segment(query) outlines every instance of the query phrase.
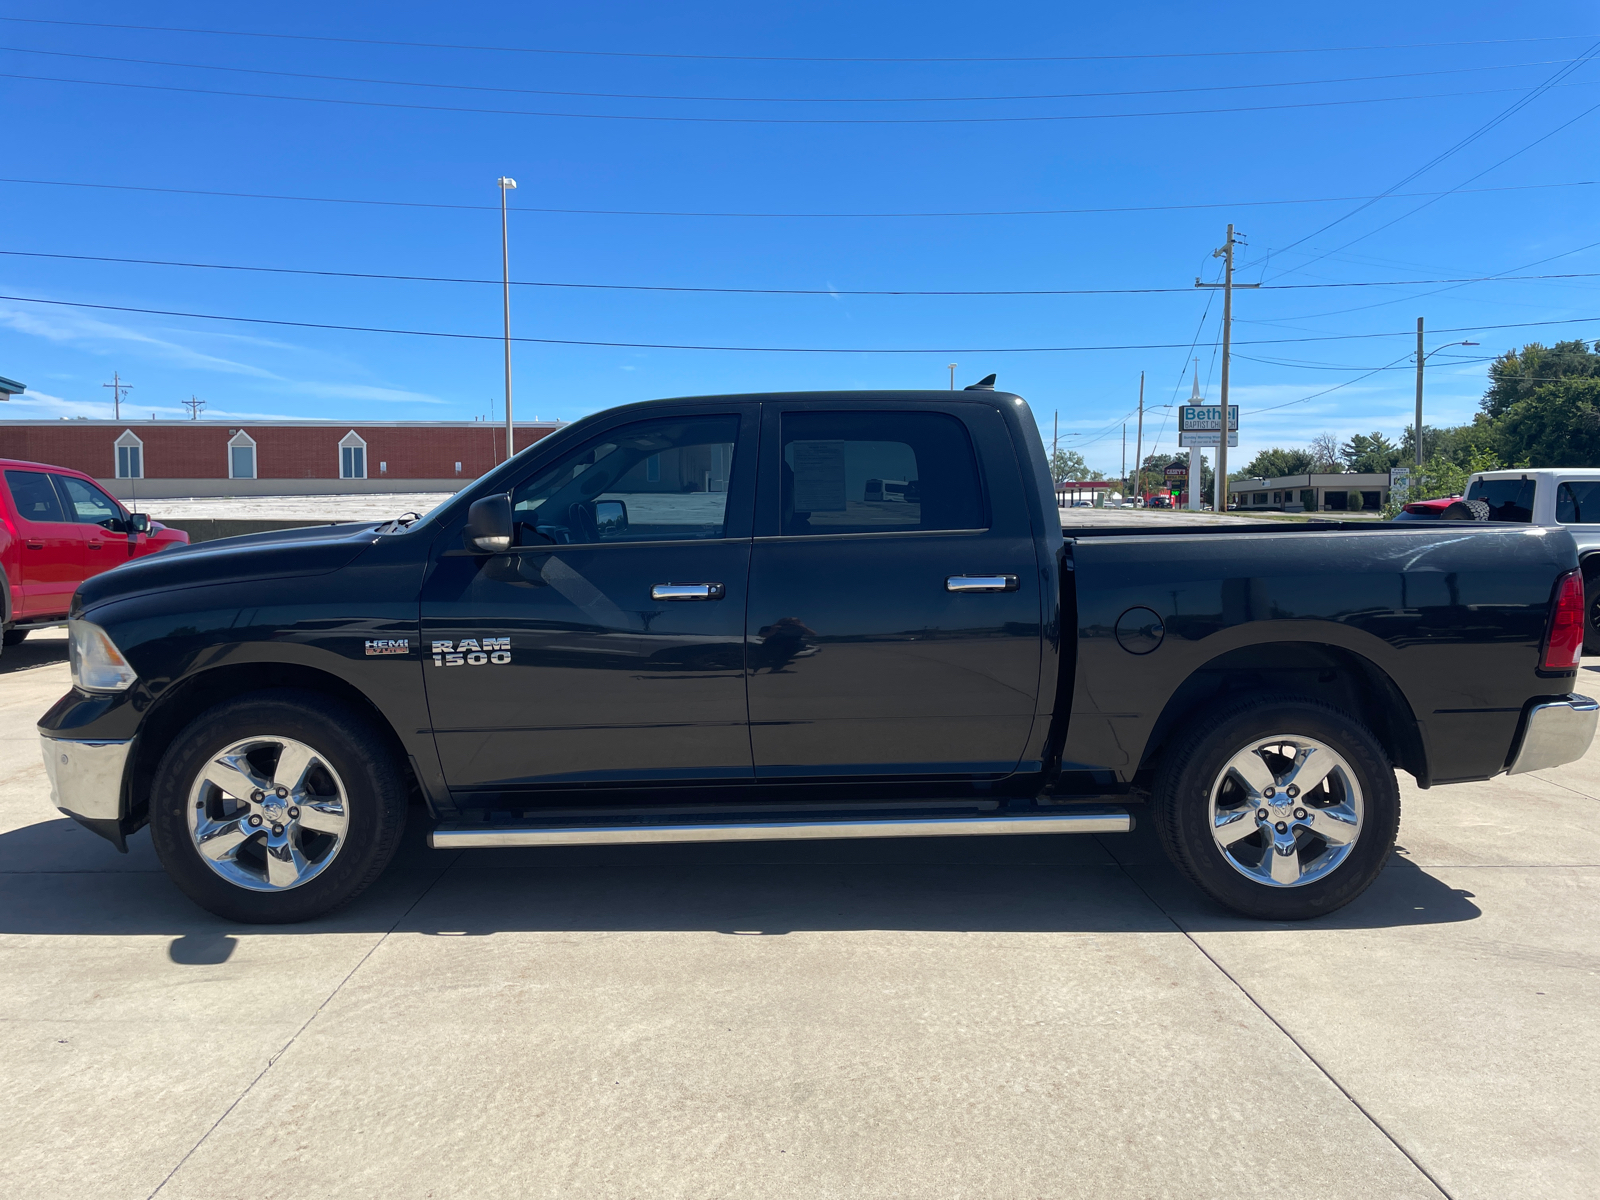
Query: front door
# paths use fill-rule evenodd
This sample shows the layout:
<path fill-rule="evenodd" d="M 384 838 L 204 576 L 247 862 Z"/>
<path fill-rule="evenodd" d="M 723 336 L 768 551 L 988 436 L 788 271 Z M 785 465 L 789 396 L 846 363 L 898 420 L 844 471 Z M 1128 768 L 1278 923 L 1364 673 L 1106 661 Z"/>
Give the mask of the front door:
<path fill-rule="evenodd" d="M 87 579 L 127 560 L 129 556 L 128 538 L 123 530 L 124 509 L 96 486 L 73 476 L 54 474 L 53 478 L 62 496 L 67 516 L 80 526 L 84 558 L 83 578 Z"/>
<path fill-rule="evenodd" d="M 750 585 L 748 680 L 752 746 L 758 778 L 994 777 L 1015 770 L 1033 724 L 1040 666 L 1040 577 L 1016 459 L 1000 413 L 978 402 L 893 409 L 880 402 L 859 402 L 828 411 L 777 404 L 764 405 L 761 483 Z"/>
<path fill-rule="evenodd" d="M 752 775 L 744 690 L 743 627 L 749 556 L 755 423 L 737 406 L 677 410 L 621 423 L 538 465 L 511 493 L 517 534 L 510 552 L 489 556 L 466 552 L 458 527 L 444 534 L 422 596 L 424 671 L 437 744 L 449 786 L 456 792 L 485 794 L 577 786 L 748 781 Z"/>
<path fill-rule="evenodd" d="M 85 553 L 83 530 L 66 511 L 49 473 L 9 468 L 4 474 L 19 520 L 17 528 L 19 575 L 14 593 L 17 605 L 15 619 L 29 619 L 66 614 L 72 595 L 83 577 Z"/>

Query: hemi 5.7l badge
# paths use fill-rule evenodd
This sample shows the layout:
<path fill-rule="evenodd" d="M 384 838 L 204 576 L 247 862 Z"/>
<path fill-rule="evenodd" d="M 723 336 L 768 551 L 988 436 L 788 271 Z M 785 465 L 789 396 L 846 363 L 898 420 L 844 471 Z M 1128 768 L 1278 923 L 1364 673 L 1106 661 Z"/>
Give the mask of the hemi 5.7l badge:
<path fill-rule="evenodd" d="M 499 638 L 485 638 L 480 639 L 464 638 L 457 642 L 450 640 L 433 640 L 432 645 L 433 665 L 449 667 L 465 665 L 505 664 L 511 661 L 509 637 Z"/>
<path fill-rule="evenodd" d="M 365 654 L 369 656 L 409 654 L 409 639 L 378 639 L 365 641 Z"/>

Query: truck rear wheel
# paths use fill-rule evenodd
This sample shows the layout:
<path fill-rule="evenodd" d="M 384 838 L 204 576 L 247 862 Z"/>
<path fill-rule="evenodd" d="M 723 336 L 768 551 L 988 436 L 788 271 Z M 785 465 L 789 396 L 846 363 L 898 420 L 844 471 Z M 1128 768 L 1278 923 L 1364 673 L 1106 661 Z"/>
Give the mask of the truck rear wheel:
<path fill-rule="evenodd" d="M 1208 896 L 1239 913 L 1268 920 L 1300 920 L 1335 911 L 1361 894 L 1379 875 L 1397 838 L 1400 810 L 1397 781 L 1383 748 L 1363 725 L 1328 705 L 1301 697 L 1279 696 L 1244 700 L 1191 727 L 1168 754 L 1157 776 L 1152 814 L 1169 858 Z"/>
<path fill-rule="evenodd" d="M 369 719 L 317 693 L 284 689 L 246 695 L 208 709 L 177 735 L 160 763 L 152 788 L 150 826 L 157 854 L 174 882 L 197 904 L 225 918 L 248 923 L 290 923 L 325 914 L 356 896 L 377 878 L 397 850 L 406 815 L 407 787 L 384 734 Z"/>

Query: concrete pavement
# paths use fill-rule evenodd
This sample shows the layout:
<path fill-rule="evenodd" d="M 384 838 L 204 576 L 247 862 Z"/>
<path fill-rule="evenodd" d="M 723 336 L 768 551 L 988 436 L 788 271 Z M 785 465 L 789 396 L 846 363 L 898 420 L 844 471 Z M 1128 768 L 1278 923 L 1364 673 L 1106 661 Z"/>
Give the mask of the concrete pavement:
<path fill-rule="evenodd" d="M 1574 1197 L 1592 1195 L 1600 1144 L 1593 1136 L 1600 1057 L 1600 752 L 1558 772 L 1420 793 L 1403 778 L 1402 849 L 1369 894 L 1334 917 L 1298 926 L 1245 921 L 1215 909 L 1165 866 L 1149 835 L 431 853 L 414 830 L 401 860 L 362 900 L 330 920 L 288 928 L 234 927 L 194 908 L 165 879 L 142 832 L 125 857 L 51 810 L 31 723 L 67 687 L 63 640 L 44 633 L 0 656 L 0 1125 L 7 1130 L 0 1183 L 10 1194 L 70 1197 L 985 1197 Z"/>

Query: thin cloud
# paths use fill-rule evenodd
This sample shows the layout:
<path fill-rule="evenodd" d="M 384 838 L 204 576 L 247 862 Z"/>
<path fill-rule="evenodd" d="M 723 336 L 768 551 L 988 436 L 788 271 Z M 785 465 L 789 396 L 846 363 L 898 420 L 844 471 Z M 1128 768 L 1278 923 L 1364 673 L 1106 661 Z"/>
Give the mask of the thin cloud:
<path fill-rule="evenodd" d="M 91 317 L 72 314 L 42 314 L 31 310 L 0 307 L 0 324 L 19 333 L 55 342 L 82 346 L 96 353 L 105 354 L 114 349 L 139 349 L 154 357 L 194 368 L 279 381 L 281 376 L 259 367 L 212 355 L 121 325 Z"/>

